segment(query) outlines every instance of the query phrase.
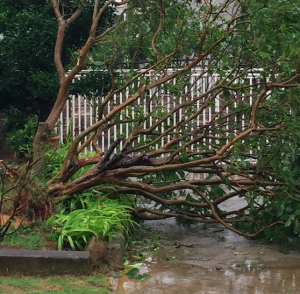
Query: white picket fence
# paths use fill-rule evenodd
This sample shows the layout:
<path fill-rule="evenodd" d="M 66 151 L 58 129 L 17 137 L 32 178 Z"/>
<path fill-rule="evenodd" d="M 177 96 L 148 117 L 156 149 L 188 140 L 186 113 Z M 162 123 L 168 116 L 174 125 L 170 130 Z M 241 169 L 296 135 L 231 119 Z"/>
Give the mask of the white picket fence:
<path fill-rule="evenodd" d="M 177 103 L 181 103 L 187 99 L 193 99 L 194 95 L 205 92 L 213 86 L 219 78 L 219 74 L 208 75 L 203 73 L 203 68 L 196 68 L 189 76 L 189 84 L 185 85 L 181 90 L 181 95 L 175 97 L 166 90 L 159 88 L 150 89 L 146 97 L 138 99 L 136 104 L 126 108 L 124 112 L 120 114 L 120 124 L 112 127 L 102 134 L 99 144 L 106 150 L 117 137 L 122 133 L 127 138 L 131 130 L 131 125 L 123 121 L 130 116 L 133 118 L 137 115 L 137 110 L 139 105 L 139 116 L 143 112 L 151 111 L 156 107 L 160 105 L 168 112 L 175 107 Z M 67 137 L 73 137 L 100 119 L 98 116 L 99 102 L 105 98 L 101 97 L 90 100 L 85 97 L 79 95 L 70 97 L 67 101 L 64 109 L 60 116 L 60 121 L 57 128 L 58 133 L 61 135 L 61 141 L 66 141 Z M 197 126 L 204 125 L 210 122 L 214 114 L 219 112 L 223 97 L 219 94 L 215 99 L 213 106 L 205 108 L 202 113 L 197 116 Z M 106 112 L 111 111 L 115 105 L 121 105 L 134 89 L 135 85 L 118 94 L 115 94 L 113 99 L 109 101 L 106 107 Z M 182 108 L 172 118 L 168 118 L 167 123 L 175 125 L 184 118 L 185 114 Z M 251 90 L 247 95 L 241 93 L 240 101 L 252 104 Z M 253 85 L 259 74 L 252 74 L 246 77 L 248 85 Z M 154 117 L 150 116 L 148 122 L 143 123 L 145 128 L 156 122 Z M 195 103 L 198 110 L 205 102 L 205 96 Z M 153 79 L 157 78 L 154 71 L 147 72 L 146 78 Z M 241 119 L 242 129 L 247 128 L 247 119 Z M 163 125 L 156 129 L 159 133 L 164 133 L 164 127 Z M 166 136 L 161 139 L 161 145 L 165 143 L 170 137 Z M 178 79 L 172 79 L 171 83 L 176 84 Z M 87 151 L 93 151 L 90 144 Z M 226 108 L 224 115 L 228 114 L 228 108 Z M 168 73 L 173 72 L 171 68 Z M 160 143 L 157 143 L 157 148 Z"/>

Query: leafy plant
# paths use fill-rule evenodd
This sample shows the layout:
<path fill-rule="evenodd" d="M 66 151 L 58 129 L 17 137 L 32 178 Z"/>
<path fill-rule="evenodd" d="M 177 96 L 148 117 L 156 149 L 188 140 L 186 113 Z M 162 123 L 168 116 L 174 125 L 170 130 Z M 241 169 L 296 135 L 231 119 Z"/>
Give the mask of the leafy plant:
<path fill-rule="evenodd" d="M 51 148 L 45 151 L 44 155 L 45 157 L 45 165 L 43 170 L 43 174 L 45 178 L 46 179 L 50 179 L 58 173 L 61 167 L 61 165 L 64 160 L 70 146 L 71 142 L 70 132 L 69 132 L 67 141 L 64 143 L 60 143 L 58 147 L 56 148 Z M 87 166 L 83 167 L 74 174 L 70 180 L 74 180 L 87 171 L 90 167 L 88 164 Z M 93 153 L 88 154 L 92 156 Z M 84 155 L 87 156 L 86 152 Z"/>
<path fill-rule="evenodd" d="M 78 248 L 83 251 L 84 246 L 94 234 L 97 238 L 100 236 L 108 238 L 110 242 L 117 231 L 123 231 L 128 232 L 129 227 L 136 224 L 131 218 L 131 210 L 133 209 L 128 206 L 120 204 L 118 200 L 109 199 L 105 196 L 100 197 L 100 195 L 91 202 L 89 197 L 85 198 L 85 200 L 81 199 L 81 204 L 83 208 L 71 211 L 66 213 L 65 207 L 60 214 L 54 215 L 47 220 L 47 225 L 53 224 L 54 230 L 59 234 L 58 241 L 58 249 L 62 251 L 63 243 L 65 242 L 69 243 L 70 247 L 74 250 Z"/>
<path fill-rule="evenodd" d="M 52 148 L 48 150 L 44 153 L 45 159 L 45 165 L 43 170 L 43 174 L 46 179 L 48 179 L 52 177 L 56 174 L 57 174 L 60 169 L 62 163 L 64 159 L 70 145 L 69 143 L 65 143 L 67 144 L 62 144 L 57 148 Z"/>
<path fill-rule="evenodd" d="M 37 123 L 37 117 L 35 116 L 30 116 L 27 121 L 24 125 L 24 127 L 16 130 L 15 128 L 11 128 L 11 129 L 6 135 L 6 143 L 7 147 L 16 151 L 21 155 L 26 154 L 24 155 L 29 154 L 32 148 L 32 141 L 31 137 L 33 137 L 36 129 Z M 11 123 L 8 118 L 7 120 L 6 118 L 5 124 L 9 124 Z"/>

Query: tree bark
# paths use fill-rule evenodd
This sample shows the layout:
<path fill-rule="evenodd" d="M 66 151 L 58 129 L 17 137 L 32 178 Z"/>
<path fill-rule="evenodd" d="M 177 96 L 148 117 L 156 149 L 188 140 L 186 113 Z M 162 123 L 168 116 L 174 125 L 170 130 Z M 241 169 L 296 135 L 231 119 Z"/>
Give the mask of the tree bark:
<path fill-rule="evenodd" d="M 44 156 L 45 149 L 48 143 L 48 138 L 50 137 L 51 129 L 49 129 L 47 124 L 43 122 L 39 122 L 38 125 L 37 129 L 33 142 L 32 164 L 32 167 L 38 177 L 42 176 L 42 171 L 44 167 L 45 163 Z"/>

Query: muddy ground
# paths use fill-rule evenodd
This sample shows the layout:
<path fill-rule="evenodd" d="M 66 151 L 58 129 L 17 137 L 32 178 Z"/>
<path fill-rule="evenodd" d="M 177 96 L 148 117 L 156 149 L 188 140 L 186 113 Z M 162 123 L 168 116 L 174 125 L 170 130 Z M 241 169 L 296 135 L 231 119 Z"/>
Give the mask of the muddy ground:
<path fill-rule="evenodd" d="M 219 225 L 210 225 L 203 229 L 201 224 L 190 228 L 178 227 L 173 219 L 168 220 L 148 222 L 148 226 L 162 231 L 162 243 L 166 246 L 162 249 L 158 250 L 155 256 L 148 257 L 140 268 L 140 273 L 149 272 L 149 278 L 144 281 L 131 280 L 125 275 L 118 279 L 112 279 L 113 293 L 120 294 L 250 294 L 275 294 L 280 293 L 289 294 L 300 293 L 300 255 L 296 246 L 290 247 L 249 240 L 235 234 Z"/>

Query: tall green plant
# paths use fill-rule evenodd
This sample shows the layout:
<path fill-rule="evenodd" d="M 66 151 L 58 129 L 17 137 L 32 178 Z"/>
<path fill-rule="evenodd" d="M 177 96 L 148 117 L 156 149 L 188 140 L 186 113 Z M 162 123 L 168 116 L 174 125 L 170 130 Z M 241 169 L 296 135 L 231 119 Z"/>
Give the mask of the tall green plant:
<path fill-rule="evenodd" d="M 73 250 L 77 248 L 83 250 L 84 246 L 93 235 L 97 237 L 104 237 L 111 241 L 116 232 L 124 231 L 127 232 L 130 227 L 136 224 L 131 218 L 131 214 L 132 208 L 128 206 L 120 204 L 118 200 L 109 199 L 105 196 L 98 195 L 93 201 L 90 197 L 80 198 L 80 202 L 83 208 L 66 213 L 66 208 L 64 208 L 60 214 L 54 215 L 48 219 L 47 224 L 48 225 L 52 224 L 55 232 L 58 234 L 58 249 L 61 250 L 64 242 L 68 243 Z"/>

